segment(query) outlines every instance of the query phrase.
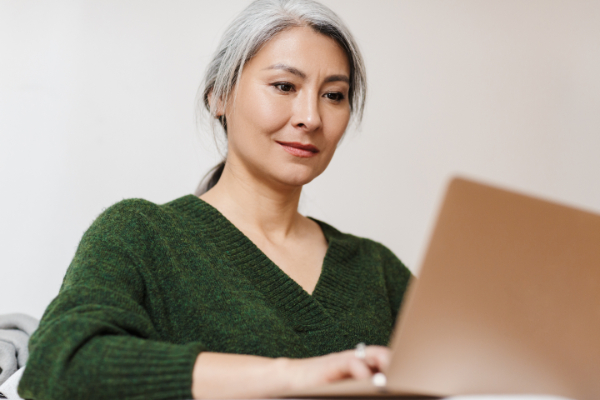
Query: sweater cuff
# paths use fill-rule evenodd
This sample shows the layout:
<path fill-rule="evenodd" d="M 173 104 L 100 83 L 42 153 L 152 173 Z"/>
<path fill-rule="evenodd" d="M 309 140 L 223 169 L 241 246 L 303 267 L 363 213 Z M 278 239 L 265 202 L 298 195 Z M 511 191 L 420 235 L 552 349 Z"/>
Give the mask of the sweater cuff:
<path fill-rule="evenodd" d="M 104 344 L 103 349 L 106 353 L 103 362 L 98 366 L 105 371 L 99 371 L 104 381 L 100 390 L 109 388 L 118 398 L 142 398 L 150 400 L 155 399 L 191 399 L 192 374 L 196 359 L 199 353 L 206 349 L 199 343 L 193 343 L 182 345 L 146 340 L 140 340 L 132 346 L 131 339 L 125 341 L 117 340 L 111 340 Z"/>

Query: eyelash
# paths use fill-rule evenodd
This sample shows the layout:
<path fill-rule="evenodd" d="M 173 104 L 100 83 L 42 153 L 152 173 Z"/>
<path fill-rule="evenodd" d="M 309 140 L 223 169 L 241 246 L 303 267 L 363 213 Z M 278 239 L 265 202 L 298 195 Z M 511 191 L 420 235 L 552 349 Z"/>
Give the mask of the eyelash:
<path fill-rule="evenodd" d="M 291 83 L 283 82 L 277 82 L 272 85 L 280 91 L 286 93 L 291 91 L 295 88 L 294 87 Z M 282 86 L 286 86 L 290 88 L 290 90 L 284 90 L 280 87 L 284 87 Z"/>
<path fill-rule="evenodd" d="M 336 102 L 340 102 L 345 99 L 345 95 L 340 92 L 330 92 L 325 94 L 326 96 L 330 95 L 334 95 L 338 98 L 333 98 L 328 97 L 329 99 Z"/>
<path fill-rule="evenodd" d="M 271 85 L 275 87 L 275 88 L 284 93 L 288 93 L 295 89 L 294 88 L 293 84 L 286 82 L 278 82 Z M 345 99 L 345 97 L 343 93 L 339 92 L 329 92 L 324 94 L 330 100 L 331 100 L 335 102 L 339 102 Z M 289 88 L 289 90 L 283 90 L 282 87 L 285 86 Z M 330 95 L 335 95 L 336 98 L 334 98 L 328 97 Z"/>

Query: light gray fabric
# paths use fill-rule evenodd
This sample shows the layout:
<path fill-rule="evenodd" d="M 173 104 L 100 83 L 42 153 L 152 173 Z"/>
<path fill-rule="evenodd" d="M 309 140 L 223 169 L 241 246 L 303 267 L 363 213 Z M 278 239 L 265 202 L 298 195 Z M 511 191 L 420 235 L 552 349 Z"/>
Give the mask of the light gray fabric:
<path fill-rule="evenodd" d="M 23 400 L 17 393 L 17 388 L 25 367 L 22 367 L 10 377 L 7 381 L 0 385 L 0 392 L 6 399 L 11 400 Z"/>
<path fill-rule="evenodd" d="M 29 355 L 28 350 L 28 343 L 30 335 L 34 332 L 38 325 L 38 320 L 29 316 L 22 314 L 9 314 L 5 315 L 0 315 L 0 386 L 6 381 L 20 368 L 24 367 L 27 361 Z"/>
<path fill-rule="evenodd" d="M 0 385 L 6 381 L 9 377 L 17 371 L 17 358 L 16 351 L 15 347 L 11 344 L 6 342 L 0 341 Z"/>
<path fill-rule="evenodd" d="M 25 365 L 27 361 L 29 353 L 28 352 L 28 345 L 29 335 L 22 331 L 14 329 L 0 329 L 0 343 L 7 343 L 13 346 L 12 357 L 15 357 L 19 367 L 21 367 Z M 0 368 L 3 364 L 0 360 Z"/>
<path fill-rule="evenodd" d="M 24 332 L 29 336 L 36 330 L 39 324 L 38 320 L 30 316 L 23 314 L 16 313 L 10 314 L 0 315 L 0 329 L 16 329 L 20 330 Z"/>

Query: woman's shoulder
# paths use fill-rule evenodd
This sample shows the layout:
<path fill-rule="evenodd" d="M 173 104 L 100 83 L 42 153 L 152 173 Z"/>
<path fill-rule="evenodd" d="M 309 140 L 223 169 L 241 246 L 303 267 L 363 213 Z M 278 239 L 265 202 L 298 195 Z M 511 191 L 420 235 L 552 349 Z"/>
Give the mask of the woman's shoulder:
<path fill-rule="evenodd" d="M 103 210 L 86 231 L 82 239 L 82 243 L 95 242 L 105 242 L 137 245 L 141 242 L 147 243 L 159 236 L 164 236 L 167 232 L 186 231 L 186 221 L 190 220 L 189 215 L 198 215 L 198 210 L 194 210 L 189 204 L 194 204 L 195 195 L 186 195 L 164 204 L 158 204 L 151 201 L 139 198 L 124 199 Z"/>
<path fill-rule="evenodd" d="M 135 227 L 135 222 L 148 221 L 158 221 L 167 217 L 175 218 L 178 216 L 182 216 L 192 211 L 190 206 L 197 200 L 196 196 L 189 194 L 163 204 L 158 204 L 148 200 L 140 198 L 136 198 L 124 199 L 104 209 L 96 219 L 94 224 L 122 225 L 123 224 Z"/>
<path fill-rule="evenodd" d="M 81 281 L 80 276 L 101 275 L 110 270 L 117 271 L 121 275 L 128 265 L 133 270 L 143 265 L 147 266 L 152 265 L 151 260 L 155 257 L 163 256 L 168 253 L 169 249 L 176 247 L 184 236 L 191 231 L 186 224 L 186 204 L 192 202 L 195 196 L 187 195 L 164 204 L 158 204 L 141 198 L 124 199 L 112 205 L 101 212 L 84 234 L 79 244 L 75 255 L 65 279 L 69 283 Z"/>
<path fill-rule="evenodd" d="M 195 203 L 197 197 L 191 194 L 188 194 L 163 204 L 159 204 L 142 198 L 134 198 L 124 199 L 110 206 L 103 210 L 99 217 L 104 218 L 126 219 L 142 215 L 147 217 L 151 217 L 157 214 L 169 214 L 184 213 L 189 210 L 191 204 Z"/>

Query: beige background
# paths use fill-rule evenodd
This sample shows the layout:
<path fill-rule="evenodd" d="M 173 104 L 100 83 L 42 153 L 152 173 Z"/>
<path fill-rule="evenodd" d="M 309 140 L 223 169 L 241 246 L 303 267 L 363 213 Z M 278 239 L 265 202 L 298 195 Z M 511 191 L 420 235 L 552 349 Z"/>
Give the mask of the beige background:
<path fill-rule="evenodd" d="M 373 238 L 387 245 L 416 273 L 446 180 L 458 173 L 600 212 L 600 1 L 566 0 L 448 0 L 372 1 L 325 0 L 351 27 L 366 57 L 370 87 L 366 115 L 359 133 L 351 129 L 328 170 L 305 189 L 301 210 L 352 234 Z M 219 159 L 204 128 L 197 129 L 194 120 L 194 99 L 204 68 L 224 27 L 249 1 L 1 1 L 0 13 L 0 313 L 23 311 L 39 318 L 57 291 L 82 233 L 103 209 L 124 198 L 141 197 L 160 203 L 192 192 L 201 176 Z"/>

